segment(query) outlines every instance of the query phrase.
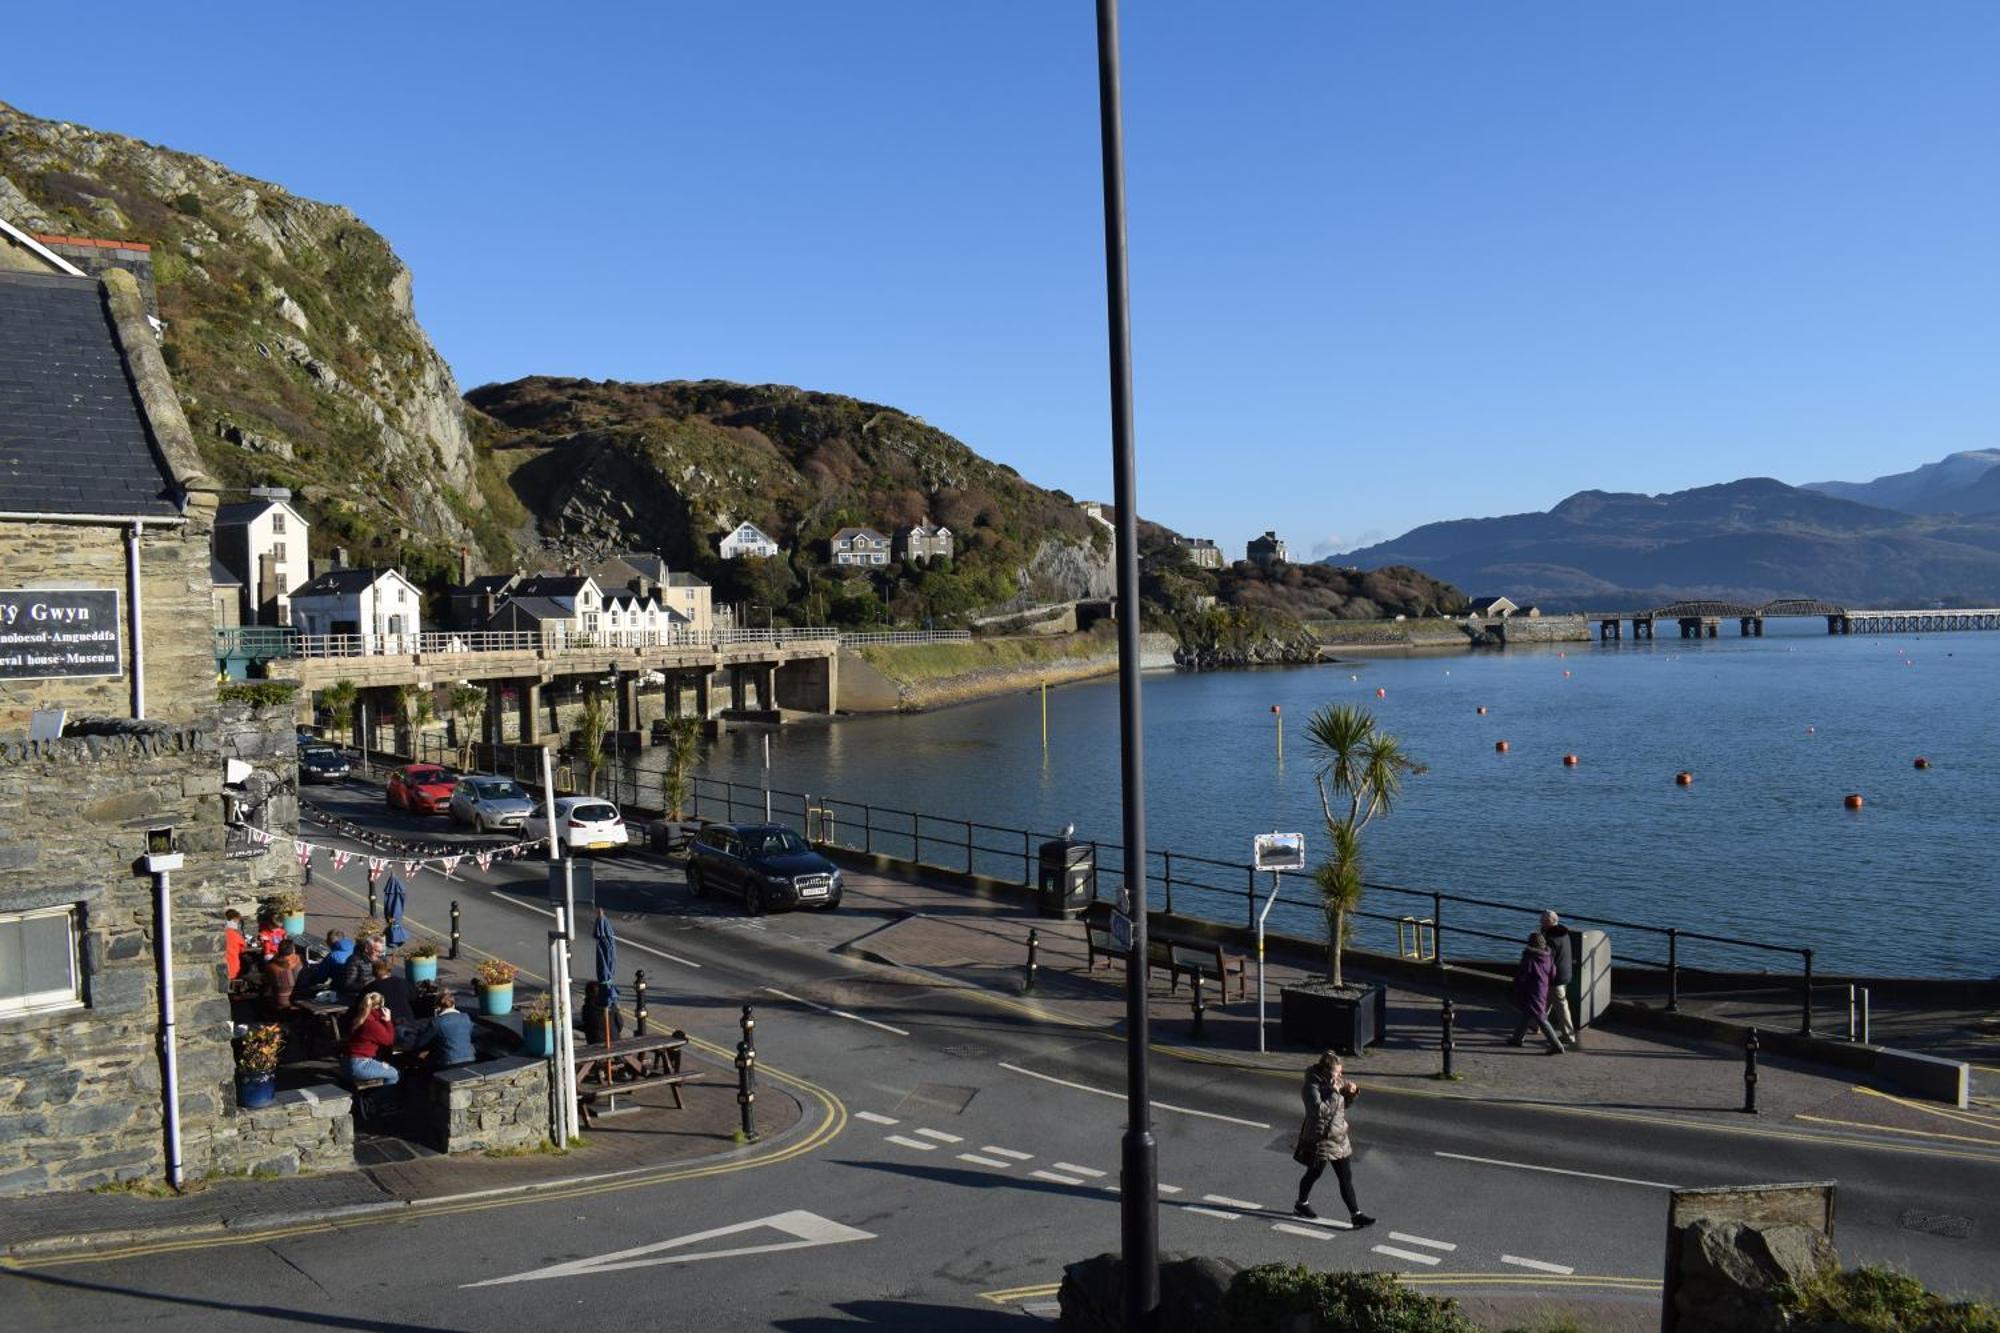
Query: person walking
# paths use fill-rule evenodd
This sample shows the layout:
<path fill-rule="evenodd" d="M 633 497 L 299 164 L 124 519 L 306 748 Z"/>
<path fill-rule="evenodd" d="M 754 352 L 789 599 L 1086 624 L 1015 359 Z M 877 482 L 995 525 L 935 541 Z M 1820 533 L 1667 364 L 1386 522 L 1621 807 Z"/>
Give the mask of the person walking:
<path fill-rule="evenodd" d="M 1309 1194 L 1329 1163 L 1334 1168 L 1342 1200 L 1356 1229 L 1372 1225 L 1375 1219 L 1360 1211 L 1353 1184 L 1351 1166 L 1352 1150 L 1346 1112 L 1360 1091 L 1354 1083 L 1343 1081 L 1343 1065 L 1338 1055 L 1329 1049 L 1306 1071 L 1302 1091 L 1304 1116 L 1294 1153 L 1295 1160 L 1307 1169 L 1300 1182 L 1294 1215 L 1310 1219 L 1318 1216 L 1309 1203 Z"/>
<path fill-rule="evenodd" d="M 1522 1016 L 1507 1041 L 1509 1046 L 1522 1047 L 1530 1021 L 1535 1023 L 1548 1043 L 1547 1054 L 1562 1055 L 1566 1049 L 1550 1024 L 1547 1013 L 1554 973 L 1554 963 L 1544 936 L 1538 931 L 1530 934 L 1513 980 L 1512 999 Z"/>
<path fill-rule="evenodd" d="M 1561 923 L 1558 913 L 1551 908 L 1541 914 L 1541 931 L 1553 960 L 1549 1010 L 1554 1020 L 1553 1026 L 1573 1047 L 1579 1044 L 1577 1028 L 1568 1003 L 1569 987 L 1574 983 L 1577 939 L 1575 933 Z"/>

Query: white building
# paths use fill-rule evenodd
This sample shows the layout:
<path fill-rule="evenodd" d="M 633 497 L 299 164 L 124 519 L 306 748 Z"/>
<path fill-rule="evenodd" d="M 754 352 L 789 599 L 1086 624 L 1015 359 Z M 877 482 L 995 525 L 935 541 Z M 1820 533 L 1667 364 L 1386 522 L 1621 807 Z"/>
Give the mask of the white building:
<path fill-rule="evenodd" d="M 289 597 L 292 621 L 302 635 L 354 636 L 353 650 L 360 653 L 414 653 L 417 637 L 422 631 L 420 590 L 394 569 L 332 569 L 293 589 Z"/>
<path fill-rule="evenodd" d="M 591 574 L 608 597 L 620 595 L 621 589 L 641 596 L 655 595 L 686 624 L 676 626 L 704 636 L 713 628 L 712 595 L 710 584 L 691 573 L 669 571 L 663 558 L 645 553 L 628 552 L 610 558 L 592 567 Z"/>
<path fill-rule="evenodd" d="M 310 525 L 283 499 L 274 494 L 250 501 L 219 506 L 213 537 L 214 556 L 241 583 L 240 623 L 244 625 L 291 625 L 290 592 L 310 578 L 308 543 Z"/>
<path fill-rule="evenodd" d="M 776 557 L 780 553 L 777 543 L 753 523 L 745 521 L 721 539 L 719 549 L 722 559 L 736 559 L 750 557 Z"/>

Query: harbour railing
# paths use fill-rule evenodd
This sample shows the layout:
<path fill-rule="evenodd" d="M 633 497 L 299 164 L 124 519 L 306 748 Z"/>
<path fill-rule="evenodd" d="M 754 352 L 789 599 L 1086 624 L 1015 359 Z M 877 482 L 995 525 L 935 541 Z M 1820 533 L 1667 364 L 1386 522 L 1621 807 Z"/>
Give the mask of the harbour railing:
<path fill-rule="evenodd" d="M 768 817 L 795 823 L 811 841 L 907 862 L 917 867 L 981 876 L 1033 889 L 1037 881 L 1039 845 L 1066 835 L 874 804 L 825 793 L 795 792 L 707 777 L 693 778 L 693 816 L 731 823 Z M 1611 931 L 1613 962 L 1659 970 L 1665 982 L 1664 1008 L 1678 1012 L 1684 985 L 1693 979 L 1754 973 L 1799 996 L 1801 1033 L 1813 1031 L 1813 948 L 1565 911 L 1563 921 Z M 1482 941 L 1518 950 L 1548 903 L 1522 904 L 1422 887 L 1368 881 L 1368 892 L 1393 896 L 1407 911 L 1356 910 L 1349 918 L 1393 929 L 1397 953 L 1436 965 L 1441 978 L 1449 954 L 1473 962 Z M 1239 902 L 1243 924 L 1254 928 L 1260 904 L 1271 892 L 1270 875 L 1250 863 L 1149 847 L 1145 867 L 1146 887 L 1166 911 L 1232 925 Z M 1127 877 L 1120 843 L 1078 836 L 1091 847 L 1095 870 L 1116 885 Z M 1276 903 L 1323 919 L 1323 903 L 1311 887 L 1292 888 L 1280 877 Z M 1511 951 L 1500 960 L 1511 967 Z"/>
<path fill-rule="evenodd" d="M 426 631 L 419 633 L 304 634 L 281 627 L 231 627 L 214 630 L 217 658 L 248 657 L 258 660 L 401 656 L 502 652 L 556 653 L 607 649 L 679 648 L 700 650 L 748 646 L 801 647 L 904 645 L 967 642 L 972 638 L 969 630 L 846 631 L 830 627 L 778 627 L 701 630 L 604 629 L 585 633 L 562 630 L 522 631 Z"/>

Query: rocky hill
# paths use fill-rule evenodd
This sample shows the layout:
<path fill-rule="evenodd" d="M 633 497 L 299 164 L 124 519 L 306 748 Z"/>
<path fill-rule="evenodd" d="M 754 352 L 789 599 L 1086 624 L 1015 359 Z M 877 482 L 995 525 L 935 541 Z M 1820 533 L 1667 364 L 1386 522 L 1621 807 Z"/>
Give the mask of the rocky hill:
<path fill-rule="evenodd" d="M 454 376 L 414 317 L 411 274 L 382 238 L 343 207 L 307 200 L 203 158 L 114 134 L 35 118 L 0 102 L 0 214 L 26 231 L 138 241 L 150 246 L 165 338 L 164 350 L 209 469 L 228 484 L 288 484 L 316 520 L 315 547 L 347 546 L 354 561 L 401 561 L 420 577 L 455 567 L 454 548 L 471 544 L 497 556 L 511 547 L 500 513 L 489 508 Z"/>
<path fill-rule="evenodd" d="M 1867 605 L 1992 604 L 2000 597 L 2000 515 L 1922 515 L 1879 508 L 1766 479 L 1746 480 L 1660 495 L 1581 491 L 1547 512 L 1427 524 L 1388 542 L 1328 558 L 1331 565 L 1411 564 L 1480 595 L 1501 594 L 1554 609 L 1617 609 L 1700 595 L 1753 602 L 1793 596 L 1823 597 Z"/>
<path fill-rule="evenodd" d="M 1967 514 L 1988 512 L 1999 506 L 1995 483 L 2000 483 L 2000 450 L 1962 451 L 1906 472 L 1881 476 L 1864 483 L 1833 481 L 1807 483 L 1804 489 L 1883 508 L 1910 513 Z"/>

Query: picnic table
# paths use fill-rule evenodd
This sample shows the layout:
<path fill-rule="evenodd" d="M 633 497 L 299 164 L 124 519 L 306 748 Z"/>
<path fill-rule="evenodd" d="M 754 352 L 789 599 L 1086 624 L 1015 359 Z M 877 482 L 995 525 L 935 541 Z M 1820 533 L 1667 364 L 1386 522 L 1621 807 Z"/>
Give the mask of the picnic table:
<path fill-rule="evenodd" d="M 619 1096 L 645 1087 L 664 1086 L 672 1093 L 675 1109 L 685 1109 L 679 1085 L 703 1076 L 700 1071 L 682 1072 L 682 1053 L 689 1042 L 683 1030 L 669 1034 L 626 1037 L 607 1044 L 577 1048 L 574 1064 L 580 1110 L 587 1121 L 594 1116 L 600 1103 L 606 1113 L 616 1110 Z"/>
<path fill-rule="evenodd" d="M 311 997 L 295 998 L 292 1007 L 304 1018 L 308 1033 L 308 1044 L 314 1055 L 338 1050 L 344 1038 L 342 1022 L 351 1007 L 351 1002 L 345 999 L 326 1001 Z"/>

